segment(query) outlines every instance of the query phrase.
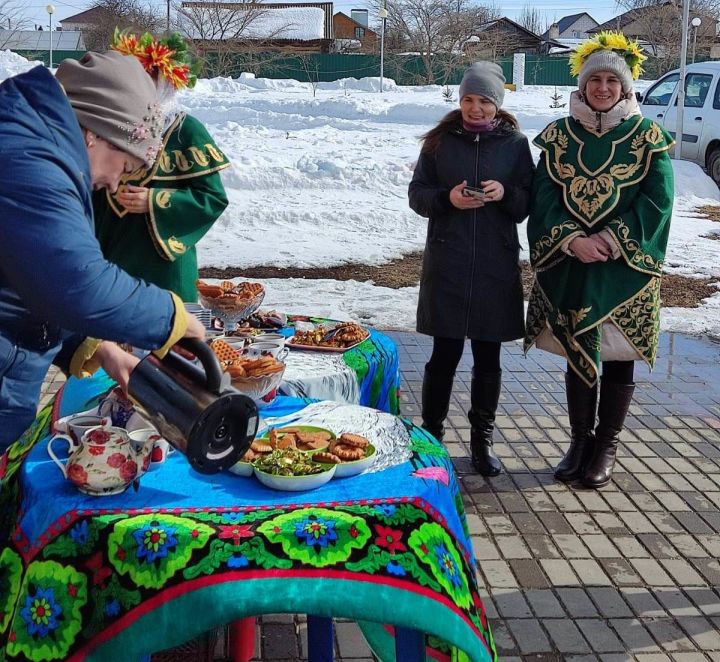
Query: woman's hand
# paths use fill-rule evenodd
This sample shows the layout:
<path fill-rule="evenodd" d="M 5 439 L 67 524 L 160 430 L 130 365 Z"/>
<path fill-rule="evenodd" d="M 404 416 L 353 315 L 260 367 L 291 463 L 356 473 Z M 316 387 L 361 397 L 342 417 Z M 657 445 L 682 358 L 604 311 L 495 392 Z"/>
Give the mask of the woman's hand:
<path fill-rule="evenodd" d="M 577 259 L 584 263 L 590 263 L 600 261 L 605 263 L 611 255 L 611 250 L 601 238 L 585 237 L 577 237 L 570 242 L 568 247 Z"/>
<path fill-rule="evenodd" d="M 187 328 L 183 337 L 201 340 L 205 340 L 206 332 L 205 328 L 198 318 L 188 312 L 187 317 Z"/>
<path fill-rule="evenodd" d="M 451 204 L 455 207 L 462 210 L 475 209 L 484 206 L 484 201 L 470 196 L 463 195 L 462 191 L 467 185 L 467 181 L 465 180 L 453 188 L 452 188 L 449 195 Z"/>
<path fill-rule="evenodd" d="M 502 200 L 504 196 L 504 186 L 499 181 L 493 180 L 480 181 L 481 186 L 485 192 L 485 202 L 498 202 Z"/>
<path fill-rule="evenodd" d="M 131 213 L 146 213 L 150 211 L 149 202 L 149 189 L 145 187 L 141 187 L 128 184 L 120 187 L 116 195 L 119 202 Z"/>
<path fill-rule="evenodd" d="M 108 341 L 105 341 L 100 344 L 95 353 L 102 366 L 109 376 L 114 379 L 126 394 L 128 386 L 130 375 L 139 362 L 138 358 L 132 354 L 126 352 L 116 344 Z"/>

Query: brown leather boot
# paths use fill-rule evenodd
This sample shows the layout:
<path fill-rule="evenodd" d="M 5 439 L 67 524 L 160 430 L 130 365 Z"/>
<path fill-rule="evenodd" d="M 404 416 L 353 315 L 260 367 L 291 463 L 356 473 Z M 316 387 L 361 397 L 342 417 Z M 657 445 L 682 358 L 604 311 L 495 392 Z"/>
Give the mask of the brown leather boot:
<path fill-rule="evenodd" d="M 557 466 L 554 473 L 556 479 L 563 482 L 570 482 L 580 478 L 584 467 L 593 454 L 595 442 L 593 431 L 595 423 L 597 400 L 597 384 L 590 389 L 575 372 L 570 370 L 565 374 L 566 394 L 571 431 L 571 437 L 570 444 L 563 458 Z"/>
<path fill-rule="evenodd" d="M 494 453 L 492 436 L 494 429 L 494 422 L 500 394 L 502 372 L 477 372 L 473 370 L 471 385 L 471 408 L 467 414 L 471 425 L 471 459 L 473 466 L 478 473 L 485 476 L 497 476 L 502 470 L 502 464 Z"/>
<path fill-rule="evenodd" d="M 596 443 L 594 455 L 585 468 L 582 477 L 582 484 L 591 488 L 599 488 L 610 482 L 615 462 L 618 442 L 618 435 L 623 427 L 635 388 L 635 384 L 620 384 L 601 380 L 600 395 L 598 411 L 598 424 L 595 431 Z"/>
<path fill-rule="evenodd" d="M 428 369 L 426 364 L 422 388 L 422 427 L 439 440 L 442 441 L 445 432 L 444 427 L 444 422 L 448 414 L 454 377 L 454 373 L 439 374 Z"/>

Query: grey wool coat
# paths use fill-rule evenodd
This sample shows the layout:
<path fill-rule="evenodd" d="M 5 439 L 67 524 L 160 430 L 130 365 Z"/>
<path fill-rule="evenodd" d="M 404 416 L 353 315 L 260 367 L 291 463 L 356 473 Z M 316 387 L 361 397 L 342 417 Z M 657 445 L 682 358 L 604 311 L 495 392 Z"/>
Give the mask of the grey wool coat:
<path fill-rule="evenodd" d="M 517 226 L 528 215 L 531 184 L 534 172 L 534 165 L 527 138 L 508 123 L 504 122 L 490 132 L 476 134 L 465 131 L 459 123 L 443 136 L 436 153 L 421 152 L 409 189 L 410 207 L 418 214 L 429 219 L 423 262 L 417 317 L 417 332 L 437 337 L 502 342 L 524 337 L 524 314 Z M 480 187 L 480 181 L 493 180 L 501 182 L 505 190 L 503 199 L 473 210 L 459 210 L 450 203 L 449 191 L 464 180 L 469 186 Z"/>

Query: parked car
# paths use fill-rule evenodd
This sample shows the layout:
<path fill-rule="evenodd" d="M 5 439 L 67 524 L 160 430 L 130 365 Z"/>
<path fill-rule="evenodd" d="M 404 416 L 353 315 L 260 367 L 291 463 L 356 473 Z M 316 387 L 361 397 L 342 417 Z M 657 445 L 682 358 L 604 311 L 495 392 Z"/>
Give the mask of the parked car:
<path fill-rule="evenodd" d="M 691 64 L 686 67 L 682 157 L 692 161 L 705 168 L 714 181 L 720 186 L 720 60 Z M 642 95 L 641 108 L 643 115 L 658 122 L 674 136 L 677 128 L 677 101 L 679 70 L 674 70 L 663 76 Z"/>

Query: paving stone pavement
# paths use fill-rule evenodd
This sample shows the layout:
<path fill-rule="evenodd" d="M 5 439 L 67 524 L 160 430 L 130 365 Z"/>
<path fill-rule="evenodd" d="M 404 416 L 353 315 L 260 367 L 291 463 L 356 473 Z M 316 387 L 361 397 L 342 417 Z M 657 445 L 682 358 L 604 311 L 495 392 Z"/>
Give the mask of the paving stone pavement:
<path fill-rule="evenodd" d="M 534 349 L 526 358 L 518 342 L 503 346 L 503 389 L 494 440 L 506 472 L 490 480 L 473 473 L 469 460 L 469 425 L 467 421 L 471 358 L 467 351 L 458 369 L 445 441 L 459 476 L 478 567 L 478 577 L 501 660 L 514 661 L 690 662 L 720 659 L 720 342 L 675 334 L 663 334 L 655 371 L 636 363 L 636 393 L 622 437 L 613 483 L 598 491 L 574 489 L 553 480 L 552 469 L 562 455 L 569 436 L 563 384 L 564 360 Z M 272 615 L 261 618 L 257 639 L 257 660 L 276 662 L 307 659 L 304 617 L 296 615 Z M 422 372 L 431 350 L 430 338 L 413 333 L 391 332 L 400 353 L 402 376 L 402 413 L 419 423 Z M 336 623 L 336 659 L 346 662 L 369 662 L 373 658 L 353 622 Z"/>

